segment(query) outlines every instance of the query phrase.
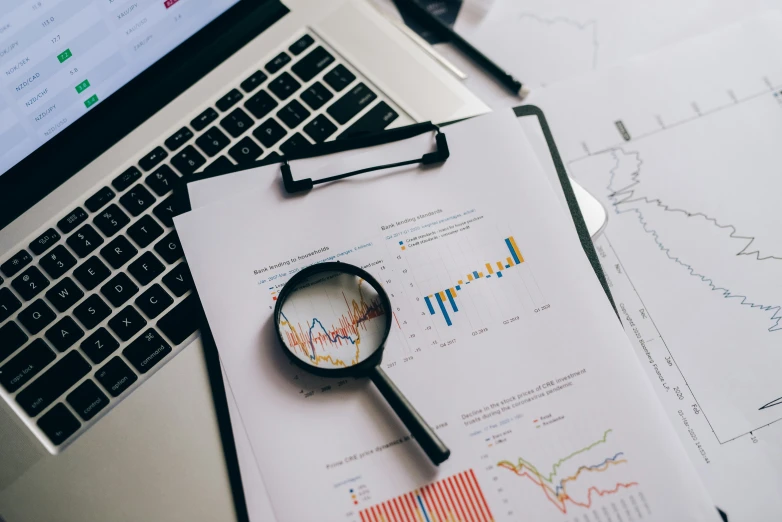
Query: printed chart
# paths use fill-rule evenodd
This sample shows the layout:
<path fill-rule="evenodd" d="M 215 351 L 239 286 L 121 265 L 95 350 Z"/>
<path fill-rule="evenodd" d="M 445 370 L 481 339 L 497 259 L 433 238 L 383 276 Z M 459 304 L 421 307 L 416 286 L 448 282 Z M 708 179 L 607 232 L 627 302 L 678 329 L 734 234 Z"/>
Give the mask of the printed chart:
<path fill-rule="evenodd" d="M 470 470 L 445 478 L 361 511 L 359 514 L 362 522 L 491 522 L 495 521 L 474 472 L 471 468 Z"/>

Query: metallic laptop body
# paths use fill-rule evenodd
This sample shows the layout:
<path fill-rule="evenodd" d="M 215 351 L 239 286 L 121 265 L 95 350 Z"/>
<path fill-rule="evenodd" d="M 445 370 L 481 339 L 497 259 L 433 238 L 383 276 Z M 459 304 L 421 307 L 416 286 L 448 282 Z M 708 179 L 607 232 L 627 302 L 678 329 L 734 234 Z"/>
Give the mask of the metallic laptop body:
<path fill-rule="evenodd" d="M 238 163 L 354 132 L 430 120 L 445 123 L 489 110 L 442 67 L 363 1 L 355 0 L 294 0 L 258 2 L 227 0 L 0 0 L 0 237 L 0 521 L 233 520 L 247 515 L 237 477 L 231 429 L 241 433 L 241 422 L 217 422 L 228 413 L 223 386 L 195 328 L 199 316 L 170 219 L 169 181 L 215 164 Z M 132 53 L 148 53 L 145 62 Z"/>

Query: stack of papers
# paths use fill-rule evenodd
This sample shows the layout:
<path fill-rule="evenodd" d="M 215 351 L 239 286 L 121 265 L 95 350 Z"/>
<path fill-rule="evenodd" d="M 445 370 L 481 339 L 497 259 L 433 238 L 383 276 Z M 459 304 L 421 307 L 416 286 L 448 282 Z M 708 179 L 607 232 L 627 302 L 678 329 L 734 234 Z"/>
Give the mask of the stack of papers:
<path fill-rule="evenodd" d="M 190 184 L 190 192 L 199 207 L 175 221 L 276 519 L 281 521 L 320 520 L 571 520 L 586 514 L 590 520 L 719 521 L 718 513 L 663 412 L 580 245 L 569 216 L 563 212 L 525 134 L 510 110 L 453 125 L 446 130 L 452 156 L 440 167 L 421 169 L 414 166 L 322 186 L 301 197 L 288 197 L 281 190 L 277 165 Z M 314 378 L 289 362 L 276 338 L 272 315 L 276 295 L 289 277 L 310 264 L 336 260 L 362 266 L 382 282 L 392 298 L 394 322 L 381 365 L 452 450 L 451 458 L 437 468 L 432 466 L 368 380 Z M 338 172 L 349 161 L 377 164 L 419 155 L 432 147 L 432 135 L 369 150 L 350 160 L 322 163 L 322 170 L 293 161 L 293 170 L 303 176 Z M 426 299 L 458 286 L 456 300 L 430 309 Z M 233 197 L 217 196 L 225 183 Z"/>
<path fill-rule="evenodd" d="M 776 173 L 782 136 L 782 67 L 776 55 L 782 43 L 782 14 L 772 11 L 642 56 L 637 55 L 717 27 L 769 2 L 698 2 L 693 8 L 621 2 L 516 2 L 497 0 L 489 12 L 456 25 L 488 54 L 535 88 L 530 100 L 544 110 L 569 173 L 609 208 L 609 226 L 595 243 L 624 327 L 623 333 L 578 244 L 555 183 L 546 182 L 536 142 L 505 112 L 448 128 L 452 157 L 442 168 L 423 172 L 413 168 L 323 187 L 301 198 L 284 197 L 274 165 L 191 184 L 193 211 L 175 221 L 220 351 L 245 449 L 242 471 L 252 519 L 377 521 L 490 520 L 614 521 L 625 520 L 721 520 L 746 521 L 782 519 L 782 391 L 777 374 L 782 365 L 782 244 L 775 210 L 782 183 Z M 287 363 L 271 332 L 272 296 L 294 272 L 313 263 L 337 259 L 363 266 L 385 282 L 399 309 L 383 366 L 454 452 L 440 469 L 431 466 L 368 381 L 331 382 L 301 373 Z M 419 155 L 431 145 L 431 135 L 335 158 L 299 161 L 297 177 L 315 177 Z M 432 314 L 422 299 L 451 288 L 470 273 L 514 255 L 505 242 L 512 239 L 524 261 L 507 267 L 502 278 L 481 278 Z M 509 106 L 514 100 L 473 69 L 469 81 L 495 107 Z M 464 70 L 471 66 L 448 47 L 437 47 Z"/>

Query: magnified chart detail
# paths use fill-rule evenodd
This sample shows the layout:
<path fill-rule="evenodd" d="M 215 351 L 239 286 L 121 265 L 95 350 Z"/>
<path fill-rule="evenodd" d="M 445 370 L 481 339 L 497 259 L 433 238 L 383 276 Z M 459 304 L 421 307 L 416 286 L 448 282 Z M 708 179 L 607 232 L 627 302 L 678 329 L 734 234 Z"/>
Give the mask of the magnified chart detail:
<path fill-rule="evenodd" d="M 331 272 L 319 275 L 300 283 L 281 304 L 280 333 L 291 352 L 304 361 L 314 366 L 336 368 L 353 366 L 364 360 L 380 347 L 383 339 L 386 312 L 378 295 L 370 285 L 360 278 L 347 274 Z"/>
<path fill-rule="evenodd" d="M 362 522 L 468 522 L 491 522 L 495 520 L 487 503 L 474 471 L 471 469 L 427 485 L 405 494 L 363 510 L 359 514 Z"/>

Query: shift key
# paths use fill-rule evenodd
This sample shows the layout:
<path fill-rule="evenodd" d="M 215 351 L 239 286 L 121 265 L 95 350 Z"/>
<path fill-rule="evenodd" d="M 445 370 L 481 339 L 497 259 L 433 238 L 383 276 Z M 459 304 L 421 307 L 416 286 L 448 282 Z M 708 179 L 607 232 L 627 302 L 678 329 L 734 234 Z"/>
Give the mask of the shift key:
<path fill-rule="evenodd" d="M 48 370 L 17 395 L 16 400 L 29 416 L 34 417 L 46 408 L 88 373 L 91 367 L 89 363 L 77 351 L 72 351 L 63 357 Z"/>
<path fill-rule="evenodd" d="M 354 87 L 346 94 L 327 109 L 328 114 L 332 116 L 339 124 L 345 124 L 378 97 L 378 96 L 363 83 L 361 83 Z"/>

